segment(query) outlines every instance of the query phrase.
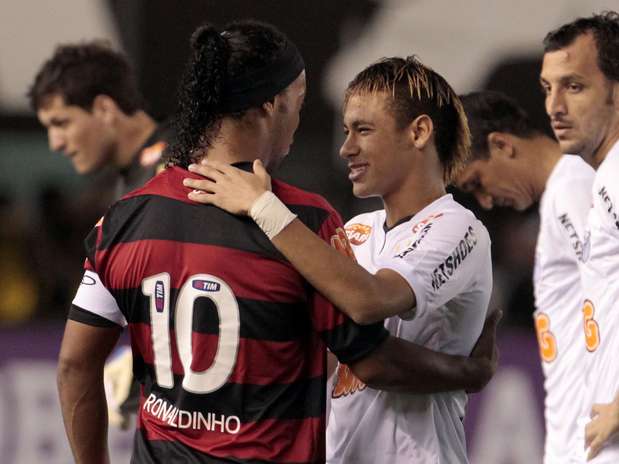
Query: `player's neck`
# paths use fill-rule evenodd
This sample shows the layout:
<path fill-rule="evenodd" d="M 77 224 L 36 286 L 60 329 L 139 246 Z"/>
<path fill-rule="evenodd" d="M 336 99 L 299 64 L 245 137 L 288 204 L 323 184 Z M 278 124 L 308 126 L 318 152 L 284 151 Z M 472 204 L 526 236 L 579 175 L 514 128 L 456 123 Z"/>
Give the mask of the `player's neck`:
<path fill-rule="evenodd" d="M 140 110 L 129 116 L 123 116 L 118 126 L 118 140 L 116 154 L 114 162 L 117 168 L 121 169 L 126 167 L 132 162 L 134 157 L 152 134 L 156 130 L 157 124 L 148 114 Z"/>
<path fill-rule="evenodd" d="M 600 165 L 604 160 L 615 144 L 619 142 L 619 120 L 609 131 L 609 133 L 604 139 L 601 144 L 592 156 L 590 163 L 593 168 L 597 170 Z"/>
<path fill-rule="evenodd" d="M 239 162 L 252 161 L 258 158 L 264 160 L 264 153 L 268 148 L 268 141 L 264 134 L 264 132 L 249 124 L 241 124 L 235 121 L 224 119 L 217 135 L 214 139 L 207 151 L 207 155 L 210 160 L 231 164 Z"/>
<path fill-rule="evenodd" d="M 386 213 L 386 224 L 388 228 L 392 227 L 404 218 L 414 215 L 439 198 L 446 194 L 445 185 L 442 178 L 442 172 L 432 175 L 427 171 L 419 170 L 417 172 L 426 174 L 424 176 L 418 175 L 412 175 L 407 178 L 399 188 L 382 197 L 383 202 Z"/>
<path fill-rule="evenodd" d="M 531 138 L 519 138 L 519 145 L 518 149 L 521 150 L 524 156 L 528 156 L 530 159 L 528 164 L 532 167 L 529 178 L 532 197 L 539 201 L 546 187 L 547 182 L 560 159 L 563 155 L 558 143 L 545 135 L 538 135 Z"/>

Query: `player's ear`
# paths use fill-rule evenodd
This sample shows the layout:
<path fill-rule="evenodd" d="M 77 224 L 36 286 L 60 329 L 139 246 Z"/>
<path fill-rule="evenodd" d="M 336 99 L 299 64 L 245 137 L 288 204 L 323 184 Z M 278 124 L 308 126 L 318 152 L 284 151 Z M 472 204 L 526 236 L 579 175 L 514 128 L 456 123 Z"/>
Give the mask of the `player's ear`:
<path fill-rule="evenodd" d="M 515 156 L 515 152 L 511 137 L 507 134 L 500 132 L 491 132 L 487 137 L 488 149 L 490 156 L 513 158 Z"/>
<path fill-rule="evenodd" d="M 431 118 L 427 114 L 423 114 L 416 117 L 409 125 L 409 132 L 412 142 L 417 149 L 423 149 L 431 139 L 433 134 L 433 123 Z"/>
<path fill-rule="evenodd" d="M 95 97 L 92 104 L 92 109 L 91 111 L 95 116 L 100 118 L 107 123 L 113 122 L 121 111 L 116 102 L 110 97 L 104 94 L 100 94 Z"/>
<path fill-rule="evenodd" d="M 271 116 L 275 113 L 276 109 L 276 100 L 278 97 L 276 94 L 276 96 L 269 100 L 268 100 L 262 104 L 260 108 L 267 116 Z"/>

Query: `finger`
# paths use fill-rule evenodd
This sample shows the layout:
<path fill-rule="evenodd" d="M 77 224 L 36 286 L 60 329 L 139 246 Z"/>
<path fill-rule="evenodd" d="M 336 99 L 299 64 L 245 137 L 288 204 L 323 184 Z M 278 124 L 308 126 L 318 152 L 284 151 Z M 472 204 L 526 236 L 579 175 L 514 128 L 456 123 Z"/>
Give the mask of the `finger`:
<path fill-rule="evenodd" d="M 191 188 L 195 190 L 200 190 L 211 193 L 215 192 L 217 187 L 217 182 L 209 179 L 202 179 L 185 178 L 183 181 L 183 185 L 187 187 Z"/>
<path fill-rule="evenodd" d="M 600 414 L 603 410 L 605 405 L 597 403 L 598 404 L 593 404 L 593 405 L 590 412 L 590 417 L 592 417 L 592 418 Z"/>
<path fill-rule="evenodd" d="M 241 170 L 229 164 L 223 162 L 211 160 L 207 159 L 209 158 L 205 158 L 200 162 L 200 167 L 209 167 L 214 169 L 224 174 L 230 175 L 236 173 Z"/>
<path fill-rule="evenodd" d="M 260 159 L 255 159 L 253 165 L 253 171 L 255 175 L 256 175 L 263 181 L 263 185 L 267 187 L 267 189 L 271 190 L 271 185 L 270 176 L 267 171 L 264 165 Z"/>
<path fill-rule="evenodd" d="M 592 442 L 596 436 L 595 428 L 595 424 L 594 422 L 590 422 L 586 424 L 585 429 L 585 448 L 589 447 Z"/>
<path fill-rule="evenodd" d="M 200 175 L 204 177 L 212 179 L 216 181 L 223 179 L 225 177 L 225 173 L 217 168 L 209 165 L 190 164 L 188 167 L 189 171 Z"/>
<path fill-rule="evenodd" d="M 264 166 L 264 165 L 260 159 L 255 159 L 253 163 L 253 172 L 257 175 L 263 178 L 267 176 L 268 174 Z"/>
<path fill-rule="evenodd" d="M 209 193 L 199 190 L 195 190 L 188 193 L 187 197 L 191 200 L 198 203 L 205 204 L 211 204 L 217 206 L 217 197 L 215 194 Z"/>
<path fill-rule="evenodd" d="M 587 457 L 587 461 L 589 461 L 596 457 L 598 455 L 602 448 L 603 442 L 602 440 L 598 438 L 592 442 L 589 448 L 589 452 Z"/>

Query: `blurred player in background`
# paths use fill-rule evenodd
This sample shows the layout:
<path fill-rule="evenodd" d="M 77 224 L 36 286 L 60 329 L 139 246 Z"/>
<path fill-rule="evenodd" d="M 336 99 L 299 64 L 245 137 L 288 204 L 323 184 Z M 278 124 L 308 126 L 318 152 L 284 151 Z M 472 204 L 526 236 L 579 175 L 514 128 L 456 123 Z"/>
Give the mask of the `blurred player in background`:
<path fill-rule="evenodd" d="M 134 72 L 125 56 L 109 47 L 106 42 L 94 41 L 75 44 L 58 45 L 52 57 L 41 66 L 28 93 L 31 105 L 41 123 L 47 130 L 50 150 L 62 153 L 70 159 L 78 174 L 91 174 L 109 166 L 121 175 L 115 192 L 118 197 L 142 185 L 153 176 L 172 134 L 167 126 L 161 126 L 145 112 L 143 99 L 139 90 Z"/>
<path fill-rule="evenodd" d="M 99 462 L 106 457 L 106 417 L 101 378 L 102 366 L 123 325 L 128 325 L 134 354 L 134 372 L 142 387 L 133 462 L 194 462 L 311 463 L 324 461 L 326 347 L 351 367 L 351 371 L 369 385 L 420 392 L 480 387 L 487 382 L 496 364 L 493 342 L 496 319 L 492 319 L 474 354 L 484 354 L 483 359 L 438 354 L 389 335 L 382 324 L 356 325 L 307 284 L 253 222 L 187 200 L 190 189 L 182 185 L 187 166 L 205 157 L 247 169 L 257 155 L 269 169 L 275 167 L 290 150 L 305 94 L 304 63 L 294 44 L 272 26 L 250 21 L 227 24 L 223 33 L 211 26 L 200 27 L 192 37 L 192 56 L 181 88 L 178 143 L 171 151 L 171 167 L 114 205 L 89 236 L 86 273 L 69 315 L 59 361 L 59 389 L 67 433 L 77 462 Z M 338 215 L 323 198 L 274 180 L 273 188 L 308 227 L 343 250 L 347 243 Z"/>
<path fill-rule="evenodd" d="M 546 108 L 553 130 L 563 152 L 578 154 L 596 170 L 592 191 L 592 207 L 589 212 L 583 253 L 582 280 L 584 300 L 582 308 L 585 344 L 587 351 L 586 362 L 573 367 L 584 375 L 585 388 L 581 427 L 586 423 L 585 438 L 589 450 L 588 457 L 595 463 L 619 463 L 619 341 L 619 222 L 619 183 L 616 176 L 619 171 L 619 13 L 606 12 L 585 18 L 580 18 L 549 33 L 544 40 L 544 55 L 540 81 L 546 93 Z"/>
<path fill-rule="evenodd" d="M 254 162 L 254 175 L 208 159 L 204 165 L 190 167 L 211 180 L 186 179 L 184 184 L 201 190 L 190 193 L 189 199 L 216 205 L 236 214 L 248 214 L 267 234 L 276 248 L 326 297 L 359 323 L 382 321 L 391 334 L 446 353 L 469 355 L 483 326 L 492 285 L 492 272 L 489 237 L 483 224 L 445 192 L 445 185 L 453 179 L 468 154 L 470 142 L 468 127 L 459 98 L 442 77 L 413 57 L 381 60 L 360 72 L 349 85 L 345 97 L 343 122 L 346 138 L 339 155 L 348 162 L 354 195 L 361 197 L 379 196 L 386 209 L 360 215 L 347 222 L 346 229 L 358 265 L 329 248 L 270 191 L 270 178 L 259 161 Z M 384 392 L 366 384 L 344 362 L 339 364 L 333 388 L 327 440 L 327 461 L 331 463 L 467 463 L 463 421 L 466 403 L 465 391 L 416 395 L 401 389 Z"/>
<path fill-rule="evenodd" d="M 540 227 L 535 254 L 534 281 L 535 309 L 534 318 L 545 380 L 545 409 L 546 437 L 544 457 L 544 464 L 559 464 L 585 461 L 582 443 L 577 440 L 577 420 L 581 410 L 584 385 L 582 371 L 574 367 L 584 362 L 585 353 L 581 310 L 583 301 L 579 267 L 583 261 L 583 240 L 586 221 L 591 201 L 591 190 L 594 174 L 593 169 L 578 156 L 562 154 L 558 143 L 534 128 L 525 112 L 515 101 L 500 93 L 488 91 L 468 94 L 462 97 L 472 136 L 472 155 L 456 183 L 459 188 L 474 195 L 483 208 L 490 209 L 496 206 L 511 207 L 521 212 L 539 200 Z"/>
<path fill-rule="evenodd" d="M 114 50 L 104 41 L 59 45 L 52 56 L 41 66 L 28 93 L 32 109 L 37 112 L 38 119 L 47 130 L 50 150 L 62 153 L 69 158 L 78 174 L 91 174 L 109 167 L 119 175 L 113 194 L 115 199 L 144 184 L 162 167 L 161 156 L 173 137 L 173 132 L 167 124 L 159 125 L 144 111 L 144 104 L 133 69 L 124 55 Z M 132 363 L 130 351 L 126 347 L 119 349 L 105 370 L 111 423 L 122 428 L 129 426 L 128 416 L 137 408 L 137 384 L 132 382 Z"/>

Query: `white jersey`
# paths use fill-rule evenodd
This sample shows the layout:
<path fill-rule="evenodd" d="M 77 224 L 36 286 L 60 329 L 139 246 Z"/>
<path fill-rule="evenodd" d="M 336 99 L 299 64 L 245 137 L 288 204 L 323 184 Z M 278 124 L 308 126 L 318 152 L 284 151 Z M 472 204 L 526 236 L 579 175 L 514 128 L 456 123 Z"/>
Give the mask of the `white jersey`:
<path fill-rule="evenodd" d="M 595 403 L 611 403 L 619 390 L 619 188 L 617 174 L 619 170 L 619 141 L 613 147 L 597 170 L 592 190 L 592 199 L 593 205 L 589 213 L 585 243 L 585 261 L 582 271 L 583 294 L 585 299 L 582 312 L 584 318 L 586 347 L 588 351 L 588 369 L 585 369 L 585 382 L 584 407 L 581 423 L 587 423 L 591 407 Z M 619 463 L 619 439 L 615 438 L 614 442 L 604 448 L 591 463 Z"/>
<path fill-rule="evenodd" d="M 388 230 L 384 228 L 385 210 L 359 215 L 347 223 L 346 230 L 357 259 L 362 266 L 371 272 L 386 268 L 394 270 L 407 280 L 414 292 L 417 305 L 409 314 L 388 318 L 385 323 L 391 334 L 435 350 L 451 354 L 469 355 L 481 331 L 486 315 L 492 284 L 490 241 L 486 228 L 471 212 L 454 201 L 451 195 L 445 195 L 429 205 L 409 219 Z M 369 388 L 355 378 L 345 365 L 339 365 L 331 396 L 331 410 L 327 432 L 327 462 L 365 464 L 385 463 L 452 464 L 468 463 L 463 422 L 467 397 L 464 391 L 421 395 L 380 391 Z"/>
<path fill-rule="evenodd" d="M 572 462 L 584 462 L 583 442 L 579 441 L 577 421 L 581 411 L 583 388 L 582 371 L 577 367 L 582 365 L 586 352 L 584 344 L 581 310 L 583 301 L 579 267 L 583 257 L 583 241 L 587 215 L 591 202 L 591 190 L 595 171 L 578 156 L 565 155 L 560 158 L 547 181 L 540 203 L 540 228 L 537 242 L 534 267 L 535 323 L 545 379 L 546 398 L 545 403 L 546 437 L 544 459 L 544 464 L 564 464 Z"/>

